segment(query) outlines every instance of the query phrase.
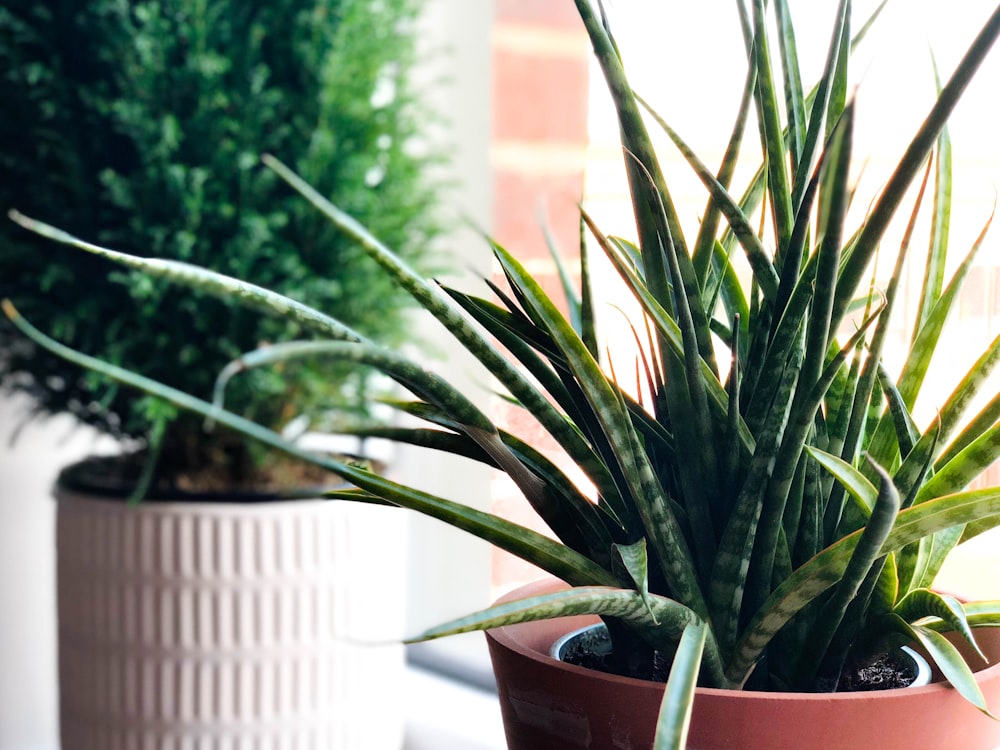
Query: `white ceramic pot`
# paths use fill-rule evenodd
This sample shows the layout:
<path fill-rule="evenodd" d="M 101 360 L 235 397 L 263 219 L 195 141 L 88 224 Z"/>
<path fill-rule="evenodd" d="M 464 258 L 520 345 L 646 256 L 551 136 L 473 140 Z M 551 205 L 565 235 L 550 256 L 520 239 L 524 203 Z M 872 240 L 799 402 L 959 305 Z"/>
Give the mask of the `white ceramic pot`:
<path fill-rule="evenodd" d="M 404 717 L 400 690 L 404 660 L 400 639 L 404 613 L 405 520 L 403 514 L 387 509 L 316 500 L 259 503 L 149 502 L 134 506 L 58 490 L 57 535 L 61 750 L 299 750 L 396 750 L 402 745 Z M 358 641 L 396 641 L 386 646 L 358 645 Z"/>

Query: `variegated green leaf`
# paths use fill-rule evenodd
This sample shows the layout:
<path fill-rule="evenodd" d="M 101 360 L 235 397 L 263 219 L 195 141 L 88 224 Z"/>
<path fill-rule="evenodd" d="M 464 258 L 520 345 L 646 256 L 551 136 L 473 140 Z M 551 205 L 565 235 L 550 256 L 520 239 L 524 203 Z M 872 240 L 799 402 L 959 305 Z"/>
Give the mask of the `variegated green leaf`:
<path fill-rule="evenodd" d="M 925 588 L 911 590 L 893 609 L 893 613 L 911 624 L 926 617 L 936 617 L 953 630 L 959 633 L 968 644 L 972 647 L 984 663 L 988 660 L 977 644 L 963 606 L 955 597 L 935 592 Z"/>
<path fill-rule="evenodd" d="M 800 662 L 800 676 L 808 684 L 813 680 L 848 610 L 882 552 L 882 547 L 900 510 L 900 499 L 889 475 L 883 468 L 875 466 L 880 479 L 879 492 L 870 517 L 840 577 L 817 618 L 817 622 Z M 871 579 L 869 589 L 876 579 Z"/>
<path fill-rule="evenodd" d="M 68 348 L 44 335 L 21 317 L 8 301 L 3 301 L 3 311 L 18 329 L 40 346 L 63 358 L 186 410 L 208 418 L 262 444 L 341 476 L 382 501 L 408 508 L 445 521 L 454 527 L 468 532 L 537 565 L 562 579 L 579 585 L 590 584 L 617 585 L 617 578 L 584 556 L 542 534 L 487 513 L 415 490 L 342 461 L 301 449 L 274 432 L 246 419 L 178 390 Z"/>
<path fill-rule="evenodd" d="M 789 620 L 817 597 L 839 581 L 862 533 L 858 531 L 834 543 L 783 581 L 749 622 L 727 667 L 727 675 L 732 682 L 742 683 L 762 651 L 774 636 Z M 1000 515 L 1000 487 L 964 492 L 932 500 L 900 512 L 880 554 L 885 555 L 940 530 L 990 516 Z"/>
<path fill-rule="evenodd" d="M 762 244 L 749 220 L 744 214 L 741 208 L 711 171 L 661 116 L 640 99 L 657 123 L 671 139 L 711 194 L 714 204 L 725 217 L 731 229 L 743 247 L 754 274 L 754 278 L 768 296 L 773 296 L 777 292 L 778 277 L 769 255 Z"/>
<path fill-rule="evenodd" d="M 701 622 L 692 622 L 686 627 L 674 656 L 665 690 L 664 696 L 658 716 L 653 750 L 685 750 L 687 746 L 687 738 L 701 663 L 708 630 L 707 625 Z"/>
<path fill-rule="evenodd" d="M 614 554 L 627 573 L 650 610 L 650 614 L 653 614 L 652 605 L 650 601 L 648 569 L 648 561 L 645 538 L 634 543 L 626 545 L 617 544 L 613 545 Z"/>
<path fill-rule="evenodd" d="M 902 156 L 895 170 L 883 189 L 865 224 L 843 269 L 833 316 L 834 328 L 840 322 L 859 282 L 866 272 L 877 248 L 911 182 L 925 161 L 961 96 L 1000 34 L 1000 8 L 996 8 L 990 16 L 942 89 L 938 98 Z"/>
<path fill-rule="evenodd" d="M 613 495 L 615 490 L 602 470 L 600 461 L 579 434 L 567 422 L 564 417 L 521 371 L 501 353 L 491 340 L 465 318 L 442 289 L 416 272 L 354 219 L 332 204 L 290 169 L 272 156 L 264 155 L 261 160 L 349 236 L 398 283 L 402 286 L 429 312 L 519 400 L 579 464 L 598 487 Z"/>
<path fill-rule="evenodd" d="M 866 517 L 870 516 L 878 495 L 878 490 L 861 472 L 842 459 L 808 445 L 805 449 L 809 455 L 834 476 L 856 501 Z"/>
<path fill-rule="evenodd" d="M 430 629 L 406 642 L 422 642 L 458 634 L 523 623 L 575 615 L 599 615 L 625 621 L 654 641 L 678 642 L 688 627 L 703 623 L 690 609 L 670 599 L 659 596 L 650 596 L 649 607 L 641 594 L 633 590 L 604 587 L 585 586 L 503 603 Z M 710 637 L 706 637 L 703 664 L 706 671 L 718 678 L 721 673 L 721 664 Z M 707 628 L 702 632 L 709 636 Z"/>
<path fill-rule="evenodd" d="M 338 321 L 297 301 L 267 289 L 200 267 L 178 261 L 154 258 L 144 258 L 102 247 L 85 241 L 56 228 L 12 210 L 8 213 L 12 220 L 29 230 L 49 239 L 81 249 L 115 263 L 170 282 L 298 324 L 307 331 L 339 340 L 362 341 L 363 337 Z"/>
<path fill-rule="evenodd" d="M 968 701 L 982 712 L 991 718 L 998 718 L 991 713 L 980 688 L 969 666 L 954 645 L 937 631 L 920 626 L 908 626 L 905 628 L 926 651 L 950 684 Z"/>

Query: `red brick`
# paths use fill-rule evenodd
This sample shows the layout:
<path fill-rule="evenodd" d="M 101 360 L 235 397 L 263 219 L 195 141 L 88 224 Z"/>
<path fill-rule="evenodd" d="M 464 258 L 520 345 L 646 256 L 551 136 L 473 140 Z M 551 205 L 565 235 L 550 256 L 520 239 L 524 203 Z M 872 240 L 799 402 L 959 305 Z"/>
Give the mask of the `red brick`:
<path fill-rule="evenodd" d="M 528 23 L 553 27 L 568 28 L 582 28 L 582 24 L 574 3 L 569 0 L 496 0 L 494 15 L 496 20 L 506 22 Z"/>
<path fill-rule="evenodd" d="M 493 126 L 494 138 L 499 140 L 546 141 L 585 143 L 587 139 L 587 121 L 588 63 L 585 55 L 577 59 L 557 57 L 544 57 L 500 49 L 494 51 L 494 121 Z"/>
<path fill-rule="evenodd" d="M 553 236 L 563 256 L 567 258 L 577 257 L 579 246 L 579 203 L 582 197 L 583 175 L 582 170 L 578 173 L 543 176 L 525 175 L 506 170 L 497 170 L 494 179 L 494 234 L 498 242 L 522 260 L 549 257 L 544 237 L 540 216 L 544 216 L 545 225 Z"/>

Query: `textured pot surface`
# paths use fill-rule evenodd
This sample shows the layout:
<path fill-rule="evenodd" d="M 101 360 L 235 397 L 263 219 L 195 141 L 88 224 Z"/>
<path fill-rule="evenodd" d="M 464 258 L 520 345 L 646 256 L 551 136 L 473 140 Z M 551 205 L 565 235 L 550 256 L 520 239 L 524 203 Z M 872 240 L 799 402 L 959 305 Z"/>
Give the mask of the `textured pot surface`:
<path fill-rule="evenodd" d="M 829 694 L 774 693 L 698 689 L 688 746 L 689 750 L 851 750 L 865 747 L 883 750 L 997 750 L 1000 746 L 1000 723 L 981 714 L 947 684 L 936 683 L 923 687 L 876 692 Z M 554 641 L 565 633 L 597 620 L 591 617 L 572 617 L 500 628 L 487 633 L 510 750 L 581 748 L 635 750 L 649 748 L 664 686 L 638 680 L 603 674 L 560 662 L 547 655 Z M 976 630 L 977 639 L 992 664 L 976 675 L 994 713 L 1000 709 L 1000 627 Z M 507 596 L 505 600 L 539 594 L 566 586 L 548 581 L 528 585 Z"/>
<path fill-rule="evenodd" d="M 390 509 L 350 506 L 321 500 L 255 504 L 157 503 L 135 506 L 57 491 L 57 545 L 61 750 L 224 748 L 228 750 L 312 748 L 319 750 L 399 749 L 403 734 L 402 696 L 398 694 L 404 664 L 402 646 L 358 646 L 350 641 L 387 641 L 401 637 L 403 599 L 398 564 L 385 550 L 405 548 L 405 519 Z M 378 546 L 360 542 L 376 537 Z"/>

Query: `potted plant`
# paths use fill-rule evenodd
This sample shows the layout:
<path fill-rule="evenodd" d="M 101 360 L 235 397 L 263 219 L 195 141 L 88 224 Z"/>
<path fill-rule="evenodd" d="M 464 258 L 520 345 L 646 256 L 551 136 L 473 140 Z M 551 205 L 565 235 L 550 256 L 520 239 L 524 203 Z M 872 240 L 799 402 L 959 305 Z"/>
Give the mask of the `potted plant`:
<path fill-rule="evenodd" d="M 801 86 L 787 2 L 737 4 L 750 67 L 735 132 L 718 173 L 706 167 L 655 112 L 647 112 L 688 159 L 710 196 L 694 239 L 684 235 L 647 132 L 642 100 L 630 88 L 605 18 L 588 0 L 575 3 L 615 100 L 639 241 L 605 236 L 584 211 L 588 234 L 625 282 L 642 313 L 632 322 L 637 350 L 634 373 L 603 364 L 587 262 L 582 265 L 580 296 L 569 322 L 510 251 L 491 243 L 508 285 L 491 300 L 439 286 L 400 262 L 384 243 L 272 156 L 265 163 L 356 241 L 478 358 L 514 401 L 542 425 L 590 484 L 579 487 L 546 455 L 498 426 L 441 376 L 268 290 L 187 265 L 147 260 L 86 242 L 17 213 L 13 218 L 36 232 L 130 268 L 227 298 L 234 296 L 310 323 L 310 339 L 280 342 L 248 352 L 221 373 L 212 403 L 69 349 L 31 326 L 8 302 L 4 309 L 20 330 L 47 350 L 350 479 L 357 487 L 328 493 L 331 498 L 405 507 L 443 520 L 531 561 L 559 580 L 422 635 L 426 639 L 479 629 L 488 630 L 511 747 L 628 747 L 693 748 L 830 747 L 994 747 L 1000 727 L 987 713 L 1000 699 L 998 630 L 997 603 L 964 603 L 929 588 L 942 561 L 956 545 L 1000 523 L 1000 488 L 965 489 L 1000 453 L 996 437 L 999 396 L 970 418 L 964 413 L 999 357 L 1000 339 L 992 341 L 928 425 L 918 425 L 910 414 L 950 308 L 982 242 L 982 235 L 946 284 L 942 273 L 950 189 L 946 120 L 1000 32 L 1000 7 L 988 19 L 914 136 L 900 135 L 901 161 L 858 227 L 847 225 L 855 105 L 846 95 L 848 50 L 868 26 L 853 24 L 848 0 L 832 5 L 829 50 L 820 80 L 812 91 Z M 265 427 L 225 409 L 225 392 L 237 373 L 320 357 L 364 363 L 395 379 L 415 396 L 398 408 L 427 422 L 423 428 L 378 428 L 359 431 L 461 455 L 505 471 L 551 528 L 556 539 L 330 458 L 307 454 Z M 881 356 L 918 214 L 935 203 L 922 314 L 902 371 L 893 377 Z M 945 683 L 857 696 L 827 692 L 907 641 L 923 650 Z M 546 653 L 555 636 L 597 615 L 611 641 L 610 675 L 556 661 Z M 893 219 L 909 227 L 884 290 L 872 282 L 870 262 Z M 731 182 L 741 157 L 760 167 L 739 193 Z M 757 114 L 759 137 L 744 137 L 750 113 Z M 739 157 L 744 139 L 761 144 L 761 152 Z M 663 665 L 669 674 L 665 687 L 649 681 Z M 914 181 L 920 193 L 912 203 L 903 199 Z"/>
<path fill-rule="evenodd" d="M 273 287 L 331 313 L 360 332 L 401 343 L 409 339 L 412 307 L 352 241 L 256 165 L 265 148 L 293 161 L 322 191 L 390 234 L 411 263 L 430 269 L 429 247 L 438 231 L 430 156 L 412 148 L 429 116 L 411 83 L 418 3 L 408 0 L 372 4 L 353 0 L 295 0 L 268 4 L 175 2 L 16 3 L 0 12 L 0 54 L 5 117 L 0 127 L 0 200 L 105 243 L 207 266 Z M 111 732 L 140 732 L 139 715 L 156 722 L 187 712 L 208 721 L 196 705 L 114 706 L 113 692 L 127 670 L 152 670 L 160 679 L 210 688 L 223 677 L 174 666 L 178 655 L 217 655 L 222 648 L 247 686 L 255 637 L 292 645 L 307 662 L 306 646 L 320 653 L 333 694 L 299 691 L 302 705 L 266 708 L 300 722 L 296 732 L 322 735 L 331 722 L 309 726 L 308 716 L 332 715 L 321 705 L 339 701 L 335 722 L 352 715 L 363 726 L 359 677 L 349 697 L 333 677 L 353 662 L 368 670 L 400 671 L 402 649 L 363 652 L 333 641 L 339 635 L 372 631 L 346 582 L 354 565 L 368 569 L 376 562 L 342 542 L 301 563 L 302 585 L 291 585 L 291 565 L 279 548 L 290 536 L 363 534 L 366 523 L 394 531 L 400 551 L 405 520 L 343 512 L 308 497 L 331 482 L 330 476 L 278 458 L 225 428 L 206 430 L 201 419 L 135 392 L 117 388 L 32 345 L 6 324 L 0 326 L 0 381 L 5 391 L 25 391 L 32 399 L 31 419 L 66 412 L 122 441 L 122 452 L 65 468 L 58 483 L 57 519 L 63 743 L 116 744 L 107 737 L 87 737 L 95 717 Z M 126 368 L 141 368 L 178 388 L 209 396 L 215 372 L 246 348 L 299 333 L 300 326 L 213 298 L 185 299 L 168 286 L 111 269 L 80 253 L 52 256 L 37 237 L 6 221 L 0 232 L 3 291 L 64 340 Z M 329 431 L 335 420 L 367 420 L 377 384 L 368 372 L 326 361 L 292 371 L 253 374 L 231 393 L 235 409 L 274 429 Z M 291 595 L 338 599 L 337 628 L 321 611 L 322 633 L 274 632 L 265 626 L 287 615 L 278 580 Z M 235 602 L 247 611 L 229 645 L 204 640 L 203 626 L 213 627 L 199 598 L 242 588 L 263 598 Z M 156 616 L 175 621 L 170 631 L 144 631 L 141 623 L 154 614 L 142 597 L 156 602 Z M 100 606 L 136 609 L 127 628 Z M 401 631 L 401 605 L 386 606 L 382 615 L 396 614 L 385 635 Z M 178 551 L 176 559 L 149 557 L 148 542 Z M 108 723 L 109 712 L 134 709 L 128 725 Z M 402 716 L 381 722 L 387 736 L 400 735 Z M 65 303 L 34 306 L 56 286 Z M 216 542 L 258 550 L 252 555 L 216 549 Z M 262 576 L 242 570 L 268 562 L 273 568 Z M 141 326 L 124 323 L 124 316 L 146 320 Z M 280 680 L 279 703 L 291 692 Z"/>

